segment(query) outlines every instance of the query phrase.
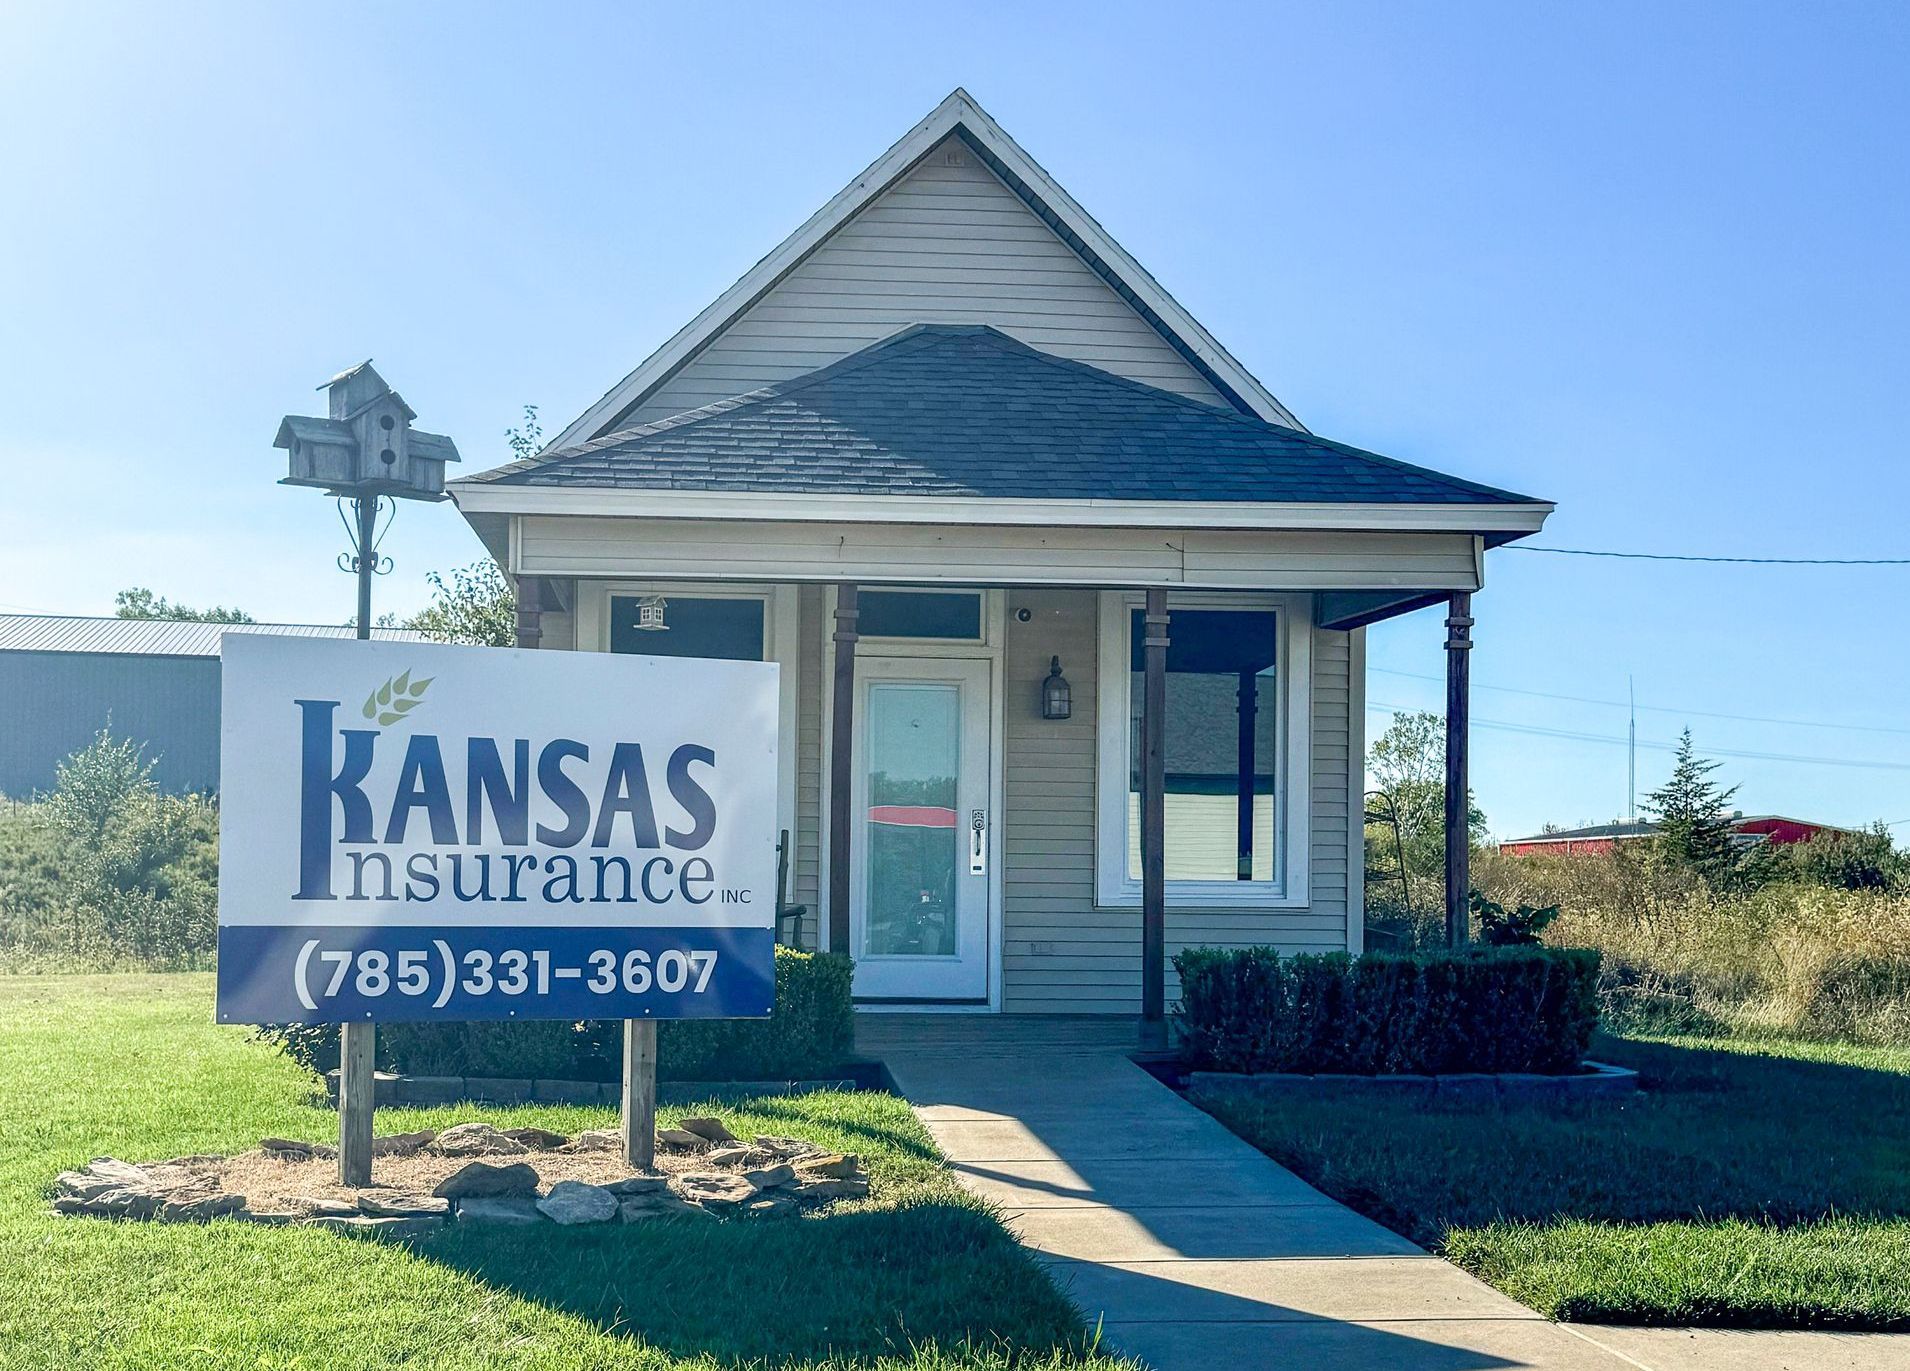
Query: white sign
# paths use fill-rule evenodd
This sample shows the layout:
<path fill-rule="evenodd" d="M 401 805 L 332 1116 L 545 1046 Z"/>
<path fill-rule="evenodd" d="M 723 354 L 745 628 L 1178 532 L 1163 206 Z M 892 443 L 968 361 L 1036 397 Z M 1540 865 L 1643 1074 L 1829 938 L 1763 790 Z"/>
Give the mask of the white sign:
<path fill-rule="evenodd" d="M 752 1017 L 768 1014 L 773 997 L 778 687 L 776 664 L 233 634 L 223 641 L 218 1018 L 235 1022 L 514 1018 Z"/>

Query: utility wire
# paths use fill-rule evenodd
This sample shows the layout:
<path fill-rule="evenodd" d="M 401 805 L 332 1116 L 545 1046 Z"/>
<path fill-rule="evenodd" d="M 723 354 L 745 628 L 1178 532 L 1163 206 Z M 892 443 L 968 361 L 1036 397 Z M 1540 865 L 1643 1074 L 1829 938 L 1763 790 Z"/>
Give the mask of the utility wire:
<path fill-rule="evenodd" d="M 1507 544 L 1503 550 L 1573 556 L 1698 563 L 1813 566 L 1910 566 L 1910 558 L 1785 558 L 1672 554 L 1612 551 L 1523 544 Z"/>
<path fill-rule="evenodd" d="M 1857 732 L 1882 733 L 1910 736 L 1910 728 L 1859 725 L 1659 706 L 1637 705 L 1638 710 L 1672 715 Z M 1475 681 L 1472 688 L 1534 698 L 1626 709 L 1633 708 L 1630 702 L 1510 687 L 1492 686 Z M 1374 673 L 1438 683 L 1445 681 L 1443 676 L 1376 667 L 1368 667 Z"/>
<path fill-rule="evenodd" d="M 1910 771 L 1910 762 L 1875 761 L 1707 747 L 1706 754 L 1733 758 L 1862 769 Z M 1630 746 L 1630 740 L 1624 737 L 1485 719 L 1473 715 L 1470 723 L 1486 728 L 1527 735 L 1622 746 Z M 1418 712 L 1407 707 L 1369 700 L 1367 709 L 1392 714 Z M 1636 746 L 1675 753 L 1678 744 L 1640 739 Z"/>

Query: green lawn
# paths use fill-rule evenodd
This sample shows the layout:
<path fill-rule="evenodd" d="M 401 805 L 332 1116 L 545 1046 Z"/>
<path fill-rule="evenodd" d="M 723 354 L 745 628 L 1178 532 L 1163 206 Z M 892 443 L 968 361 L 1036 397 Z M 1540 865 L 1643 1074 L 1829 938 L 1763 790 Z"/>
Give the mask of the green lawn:
<path fill-rule="evenodd" d="M 1640 1070 L 1645 1090 L 1627 1103 L 1585 1103 L 1560 1112 L 1540 1106 L 1388 1104 L 1341 1093 L 1294 1102 L 1230 1091 L 1197 1098 L 1229 1127 L 1331 1194 L 1454 1260 L 1549 1317 L 1593 1322 L 1910 1330 L 1910 1051 L 1695 1039 L 1599 1040 L 1594 1055 Z"/>
<path fill-rule="evenodd" d="M 187 1226 L 54 1218 L 45 1204 L 55 1172 L 105 1153 L 131 1160 L 244 1149 L 266 1134 L 321 1139 L 335 1134 L 335 1116 L 317 1104 L 309 1077 L 240 1030 L 214 1026 L 208 976 L 0 977 L 0 1368 L 356 1368 L 660 1368 L 758 1365 L 919 1367 L 1084 1366 L 1112 1370 L 1061 1296 L 983 1207 L 956 1189 L 924 1132 L 900 1100 L 872 1093 L 748 1099 L 714 1106 L 736 1129 L 801 1135 L 867 1158 L 872 1198 L 811 1217 L 775 1220 L 674 1220 L 629 1227 L 519 1230 L 454 1226 L 411 1247 L 314 1231 L 227 1223 Z M 470 1117 L 570 1131 L 612 1124 L 610 1111 L 566 1107 L 380 1111 L 380 1132 L 435 1126 Z"/>

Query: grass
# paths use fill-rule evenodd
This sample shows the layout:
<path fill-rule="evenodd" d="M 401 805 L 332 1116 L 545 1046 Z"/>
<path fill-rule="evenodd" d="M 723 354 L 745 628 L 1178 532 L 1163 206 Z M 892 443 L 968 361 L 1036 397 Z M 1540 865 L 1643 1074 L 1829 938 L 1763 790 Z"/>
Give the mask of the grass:
<path fill-rule="evenodd" d="M 1229 1127 L 1334 1196 L 1452 1259 L 1548 1317 L 1593 1322 L 1780 1328 L 1910 1330 L 1910 1050 L 1767 1041 L 1600 1039 L 1594 1055 L 1639 1069 L 1645 1089 L 1631 1100 L 1570 1106 L 1390 1104 L 1349 1094 L 1327 1094 L 1296 1104 L 1234 1091 L 1198 1099 Z"/>
<path fill-rule="evenodd" d="M 728 1100 L 714 1106 L 736 1129 L 801 1135 L 866 1157 L 873 1195 L 808 1218 L 528 1230 L 457 1228 L 409 1245 L 226 1222 L 184 1226 L 54 1218 L 45 1205 L 55 1173 L 104 1153 L 132 1160 L 244 1149 L 266 1135 L 326 1139 L 337 1127 L 305 1075 L 240 1030 L 214 1026 L 208 976 L 0 977 L 0 1368 L 359 1368 L 655 1368 L 756 1366 L 921 1368 L 1112 1367 L 1059 1293 L 984 1207 L 958 1189 L 907 1106 L 888 1095 L 844 1094 Z M 474 1118 L 572 1131 L 614 1122 L 608 1110 L 552 1106 L 494 1109 L 381 1110 L 381 1133 Z"/>

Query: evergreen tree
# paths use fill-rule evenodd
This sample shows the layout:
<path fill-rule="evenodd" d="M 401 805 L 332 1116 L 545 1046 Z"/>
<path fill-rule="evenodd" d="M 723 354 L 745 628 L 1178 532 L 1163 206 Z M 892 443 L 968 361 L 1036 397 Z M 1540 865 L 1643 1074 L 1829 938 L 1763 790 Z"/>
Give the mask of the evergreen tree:
<path fill-rule="evenodd" d="M 1739 787 L 1722 788 L 1710 776 L 1722 763 L 1697 757 L 1689 728 L 1682 732 L 1671 777 L 1662 787 L 1648 794 L 1641 807 L 1658 820 L 1655 844 L 1658 855 L 1711 881 L 1728 874 L 1734 860 L 1729 804 Z"/>

